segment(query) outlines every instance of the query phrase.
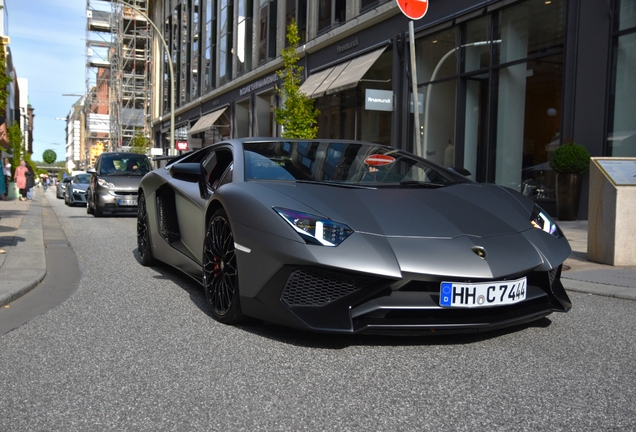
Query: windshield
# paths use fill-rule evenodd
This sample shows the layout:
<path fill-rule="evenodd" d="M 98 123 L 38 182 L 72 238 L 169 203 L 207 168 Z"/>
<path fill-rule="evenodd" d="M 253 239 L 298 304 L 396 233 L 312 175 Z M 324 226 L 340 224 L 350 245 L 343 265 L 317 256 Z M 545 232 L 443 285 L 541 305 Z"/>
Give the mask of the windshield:
<path fill-rule="evenodd" d="M 89 184 L 91 175 L 89 174 L 82 174 L 76 176 L 76 182 L 80 184 Z"/>
<path fill-rule="evenodd" d="M 151 170 L 149 159 L 144 155 L 131 153 L 129 154 L 123 153 L 121 154 L 116 154 L 104 155 L 100 168 L 100 175 L 144 175 Z"/>
<path fill-rule="evenodd" d="M 305 142 L 289 141 L 244 143 L 245 167 L 245 180 L 276 180 L 301 181 L 370 186 L 393 185 L 413 186 L 422 185 L 444 185 L 471 181 L 462 176 L 417 158 L 406 152 L 384 146 L 361 143 L 309 141 Z"/>

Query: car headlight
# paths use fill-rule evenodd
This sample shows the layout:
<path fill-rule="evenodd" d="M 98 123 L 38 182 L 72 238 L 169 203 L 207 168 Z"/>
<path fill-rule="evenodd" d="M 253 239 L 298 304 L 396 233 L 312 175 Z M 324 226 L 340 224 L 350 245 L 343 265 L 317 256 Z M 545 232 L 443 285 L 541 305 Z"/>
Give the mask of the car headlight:
<path fill-rule="evenodd" d="M 76 189 L 74 188 L 72 192 L 75 194 L 80 194 L 85 193 L 85 191 L 81 189 Z"/>
<path fill-rule="evenodd" d="M 288 209 L 274 207 L 274 210 L 287 222 L 292 226 L 307 243 L 328 246 L 337 246 L 353 233 L 352 229 L 346 225 L 324 217 Z"/>
<path fill-rule="evenodd" d="M 109 182 L 104 179 L 100 178 L 98 178 L 97 181 L 98 184 L 103 187 L 110 188 L 114 188 L 115 186 L 114 184 Z"/>
<path fill-rule="evenodd" d="M 534 209 L 531 215 L 530 222 L 532 226 L 552 235 L 558 238 L 562 238 L 563 234 L 557 225 L 547 213 L 538 206 L 535 205 Z"/>

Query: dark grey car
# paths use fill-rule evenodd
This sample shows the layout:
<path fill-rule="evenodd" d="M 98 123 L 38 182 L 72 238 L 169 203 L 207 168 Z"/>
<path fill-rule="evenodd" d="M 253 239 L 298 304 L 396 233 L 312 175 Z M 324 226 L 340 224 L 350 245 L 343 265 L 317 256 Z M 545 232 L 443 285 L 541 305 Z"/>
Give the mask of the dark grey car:
<path fill-rule="evenodd" d="M 87 205 L 87 213 L 99 217 L 107 213 L 112 214 L 137 214 L 137 193 L 139 184 L 143 176 L 151 170 L 151 164 L 149 158 L 145 155 L 129 152 L 105 152 L 98 157 L 94 168 L 90 168 L 86 171 L 91 174 L 90 183 L 86 193 Z"/>
<path fill-rule="evenodd" d="M 526 196 L 500 185 L 475 183 L 454 171 L 395 148 L 353 141 L 252 138 L 222 142 L 170 161 L 167 166 L 148 173 L 140 184 L 137 232 L 140 263 L 150 265 L 157 260 L 178 268 L 202 284 L 211 314 L 222 323 L 239 323 L 247 316 L 301 329 L 342 333 L 413 333 L 476 332 L 521 324 L 571 309 L 571 303 L 560 281 L 562 263 L 571 253 L 568 242 L 550 216 Z"/>

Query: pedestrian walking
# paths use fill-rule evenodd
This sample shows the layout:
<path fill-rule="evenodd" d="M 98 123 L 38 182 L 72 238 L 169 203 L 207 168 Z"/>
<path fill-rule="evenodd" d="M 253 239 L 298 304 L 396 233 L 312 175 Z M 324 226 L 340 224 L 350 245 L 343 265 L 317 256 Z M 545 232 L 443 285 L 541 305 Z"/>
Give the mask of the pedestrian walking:
<path fill-rule="evenodd" d="M 27 201 L 32 201 L 33 195 L 33 188 L 35 187 L 36 183 L 35 174 L 31 165 L 27 163 L 26 166 L 28 171 L 25 174 L 26 178 L 27 188 L 26 187 L 27 192 L 26 197 Z"/>
<path fill-rule="evenodd" d="M 8 200 L 9 198 L 9 185 L 11 178 L 11 164 L 8 157 L 3 158 L 3 175 L 5 182 L 5 199 Z"/>
<path fill-rule="evenodd" d="M 20 165 L 16 168 L 14 176 L 15 181 L 20 193 L 19 199 L 22 201 L 26 201 L 27 189 L 27 181 L 26 174 L 28 170 L 26 166 L 26 162 L 23 160 L 20 161 Z"/>
<path fill-rule="evenodd" d="M 1 176 L 0 177 L 0 200 L 7 200 L 8 198 L 7 187 L 8 183 L 7 183 L 4 175 L 3 175 Z"/>

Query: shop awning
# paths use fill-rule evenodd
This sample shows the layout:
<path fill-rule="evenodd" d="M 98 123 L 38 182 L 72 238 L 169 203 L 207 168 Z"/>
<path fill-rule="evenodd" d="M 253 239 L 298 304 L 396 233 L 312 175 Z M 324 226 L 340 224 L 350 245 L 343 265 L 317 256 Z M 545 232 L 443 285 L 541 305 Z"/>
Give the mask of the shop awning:
<path fill-rule="evenodd" d="M 206 131 L 212 128 L 214 124 L 220 117 L 225 111 L 227 107 L 223 108 L 203 116 L 189 129 L 188 134 L 190 135 Z"/>
<path fill-rule="evenodd" d="M 325 94 L 331 94 L 351 88 L 355 87 L 362 78 L 377 60 L 382 53 L 386 50 L 386 46 L 379 49 L 355 58 L 312 75 L 301 85 L 300 91 L 304 93 L 311 98 L 319 97 Z"/>
<path fill-rule="evenodd" d="M 330 74 L 333 68 L 329 68 L 312 75 L 300 86 L 299 91 L 311 98 L 318 88 L 329 74 Z"/>

